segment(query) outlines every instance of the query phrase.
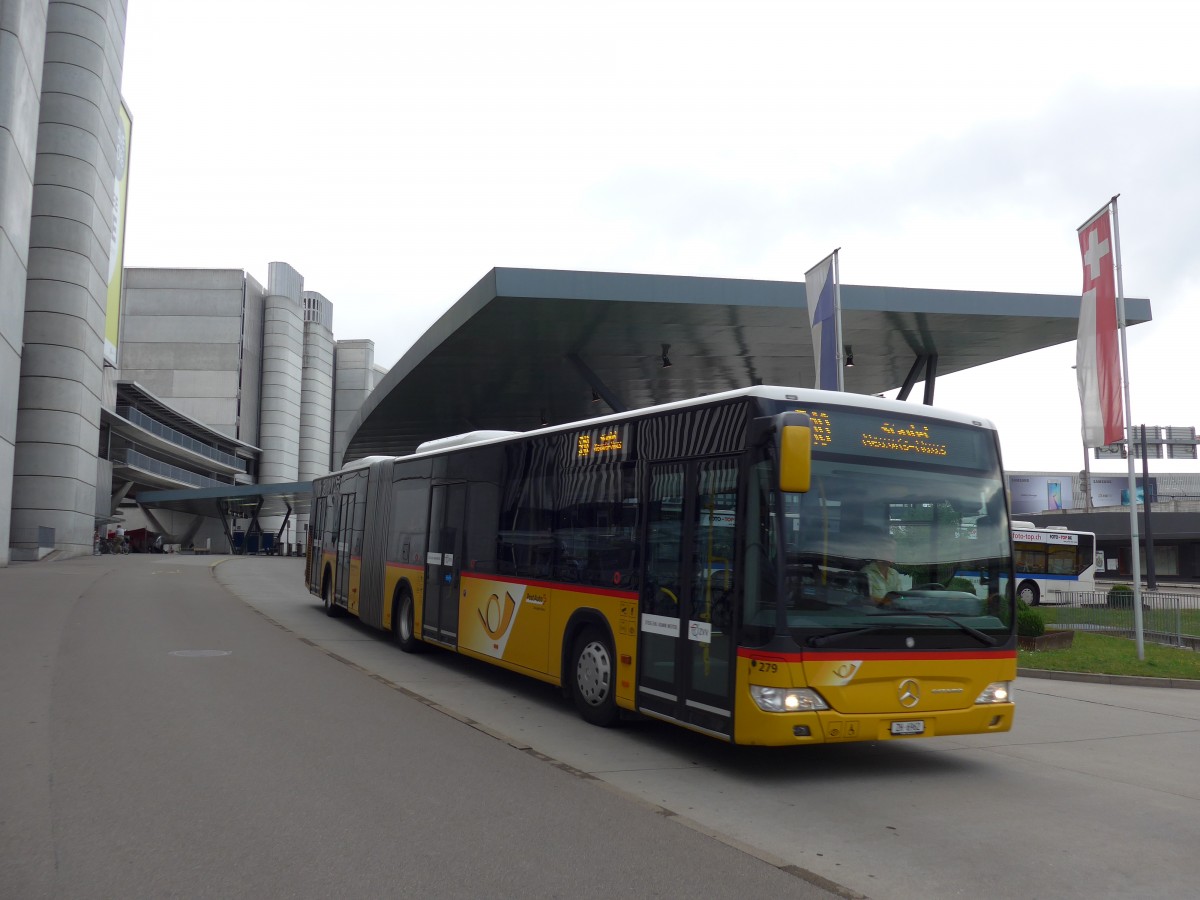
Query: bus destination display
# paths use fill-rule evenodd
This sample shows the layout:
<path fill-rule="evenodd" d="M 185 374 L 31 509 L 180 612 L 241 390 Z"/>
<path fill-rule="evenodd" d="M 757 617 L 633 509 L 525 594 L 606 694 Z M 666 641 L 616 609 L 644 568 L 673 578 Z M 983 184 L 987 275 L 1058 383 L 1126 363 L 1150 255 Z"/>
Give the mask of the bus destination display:
<path fill-rule="evenodd" d="M 889 457 L 910 459 L 916 462 L 944 463 L 975 468 L 988 465 L 993 457 L 990 452 L 981 448 L 982 430 L 952 423 L 919 421 L 876 413 L 835 409 L 816 410 L 797 409 L 809 417 L 812 423 L 814 450 L 857 455 L 884 455 Z"/>
<path fill-rule="evenodd" d="M 623 424 L 586 430 L 576 433 L 574 440 L 574 461 L 578 463 L 597 463 L 623 460 L 629 458 L 628 424 Z"/>

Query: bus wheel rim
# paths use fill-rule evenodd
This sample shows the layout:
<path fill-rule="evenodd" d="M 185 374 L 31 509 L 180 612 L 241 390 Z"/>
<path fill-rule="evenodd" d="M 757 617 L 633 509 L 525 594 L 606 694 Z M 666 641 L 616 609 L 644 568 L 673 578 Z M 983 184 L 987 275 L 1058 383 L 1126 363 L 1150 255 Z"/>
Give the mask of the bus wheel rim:
<path fill-rule="evenodd" d="M 611 661 L 605 647 L 598 642 L 593 641 L 586 644 L 579 656 L 576 673 L 576 680 L 581 696 L 590 705 L 599 707 L 607 698 L 611 681 Z"/>

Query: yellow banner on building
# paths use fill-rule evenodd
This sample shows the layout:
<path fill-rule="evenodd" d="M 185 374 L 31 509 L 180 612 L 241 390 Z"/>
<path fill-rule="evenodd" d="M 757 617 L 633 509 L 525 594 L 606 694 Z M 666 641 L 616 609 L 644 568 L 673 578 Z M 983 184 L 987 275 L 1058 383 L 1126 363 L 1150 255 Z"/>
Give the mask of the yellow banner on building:
<path fill-rule="evenodd" d="M 111 215 L 108 281 L 105 334 L 105 362 L 117 366 L 122 289 L 123 285 L 123 251 L 129 166 L 129 151 L 131 135 L 131 116 L 123 101 L 120 107 L 120 130 L 117 136 L 117 156 L 114 168 L 113 203 Z"/>

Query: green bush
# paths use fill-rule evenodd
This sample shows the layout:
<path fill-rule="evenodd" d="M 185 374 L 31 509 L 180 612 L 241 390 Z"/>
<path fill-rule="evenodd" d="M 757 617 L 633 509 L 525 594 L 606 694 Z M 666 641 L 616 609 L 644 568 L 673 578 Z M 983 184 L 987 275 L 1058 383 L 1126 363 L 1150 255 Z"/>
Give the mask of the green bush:
<path fill-rule="evenodd" d="M 1133 605 L 1133 589 L 1130 585 L 1122 584 L 1112 585 L 1107 594 L 1107 606 L 1114 608 L 1124 608 L 1131 609 Z"/>
<path fill-rule="evenodd" d="M 1008 604 L 998 595 L 993 595 L 989 600 L 989 605 L 996 608 L 1000 619 L 1006 626 L 1010 624 L 1010 617 L 1008 611 Z M 1018 594 L 1015 599 L 1018 628 L 1019 629 L 1022 615 L 1034 611 Z M 1032 625 L 1029 627 L 1037 627 Z M 1022 634 L 1025 632 L 1018 632 Z"/>
<path fill-rule="evenodd" d="M 1019 636 L 1028 637 L 1037 637 L 1045 634 L 1045 623 L 1041 614 L 1036 610 L 1019 601 L 1019 606 L 1017 614 L 1017 632 Z"/>
<path fill-rule="evenodd" d="M 946 590 L 963 592 L 971 594 L 975 594 L 975 585 L 967 579 L 957 576 L 955 576 L 948 581 L 946 585 Z"/>

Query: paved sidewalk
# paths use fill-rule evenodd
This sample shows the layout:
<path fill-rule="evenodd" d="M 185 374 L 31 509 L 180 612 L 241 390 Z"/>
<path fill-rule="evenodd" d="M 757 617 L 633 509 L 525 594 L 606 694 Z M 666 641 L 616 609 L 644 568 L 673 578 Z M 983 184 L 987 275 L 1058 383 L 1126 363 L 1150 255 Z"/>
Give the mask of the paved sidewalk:
<path fill-rule="evenodd" d="M 1018 667 L 1018 678 L 1043 678 L 1052 680 L 1073 681 L 1089 683 L 1164 688 L 1170 688 L 1200 690 L 1200 680 L 1113 675 L 1071 672 Z"/>

